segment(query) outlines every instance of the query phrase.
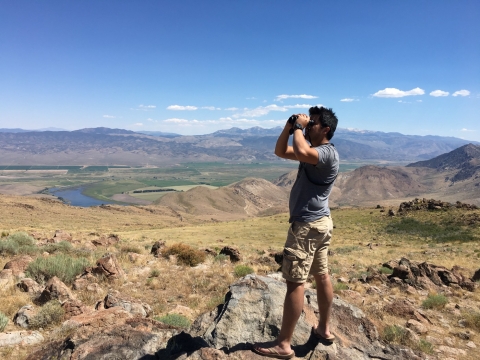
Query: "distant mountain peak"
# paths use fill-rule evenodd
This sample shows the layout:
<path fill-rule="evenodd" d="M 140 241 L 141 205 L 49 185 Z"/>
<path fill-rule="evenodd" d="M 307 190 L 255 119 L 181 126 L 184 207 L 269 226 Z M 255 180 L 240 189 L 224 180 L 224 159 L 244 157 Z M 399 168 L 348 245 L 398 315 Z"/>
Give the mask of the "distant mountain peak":
<path fill-rule="evenodd" d="M 135 132 L 133 131 L 121 129 L 115 129 L 104 127 L 99 127 L 95 128 L 86 128 L 73 131 L 74 132 L 79 133 L 100 134 L 135 134 Z"/>

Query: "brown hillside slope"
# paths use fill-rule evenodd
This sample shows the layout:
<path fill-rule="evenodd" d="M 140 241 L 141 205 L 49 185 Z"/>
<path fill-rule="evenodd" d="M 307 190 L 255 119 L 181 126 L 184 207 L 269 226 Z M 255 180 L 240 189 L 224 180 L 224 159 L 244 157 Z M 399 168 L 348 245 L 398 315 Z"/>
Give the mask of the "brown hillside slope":
<path fill-rule="evenodd" d="M 341 190 L 341 194 L 337 201 L 340 205 L 344 204 L 353 205 L 357 203 L 362 203 L 375 202 L 381 200 L 395 199 L 416 196 L 426 191 L 426 187 L 414 178 L 411 173 L 400 167 L 390 168 L 374 166 L 368 166 L 361 167 L 351 172 L 341 174 L 336 181 L 336 186 Z"/>
<path fill-rule="evenodd" d="M 191 214 L 203 219 L 228 220 L 243 218 L 250 216 L 283 212 L 287 212 L 287 206 L 288 192 L 285 188 L 279 187 L 266 180 L 260 179 L 249 178 L 228 186 L 213 190 L 203 187 L 197 187 L 187 191 L 168 194 L 159 199 L 156 203 L 159 205 L 166 206 L 179 213 Z"/>

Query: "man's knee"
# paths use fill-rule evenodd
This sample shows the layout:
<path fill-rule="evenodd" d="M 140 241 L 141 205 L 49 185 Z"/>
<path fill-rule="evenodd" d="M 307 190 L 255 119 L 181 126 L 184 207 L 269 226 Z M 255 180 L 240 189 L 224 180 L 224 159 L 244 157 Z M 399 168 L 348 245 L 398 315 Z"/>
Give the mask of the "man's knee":
<path fill-rule="evenodd" d="M 316 283 L 325 282 L 326 282 L 330 281 L 330 277 L 328 273 L 323 273 L 325 274 L 320 274 L 314 275 L 314 276 Z"/>

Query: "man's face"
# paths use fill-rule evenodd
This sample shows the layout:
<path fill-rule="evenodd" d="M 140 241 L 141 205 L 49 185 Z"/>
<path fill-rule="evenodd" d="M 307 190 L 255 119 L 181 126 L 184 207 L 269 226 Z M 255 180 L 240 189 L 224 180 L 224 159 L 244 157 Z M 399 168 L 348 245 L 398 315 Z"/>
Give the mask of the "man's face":
<path fill-rule="evenodd" d="M 322 127 L 322 126 L 319 120 L 320 119 L 320 115 L 319 114 L 315 114 L 310 116 L 310 120 L 314 120 L 314 124 L 312 126 L 308 126 L 306 132 L 309 135 L 313 138 L 322 137 L 326 136 L 326 133 L 328 133 L 328 127 Z"/>

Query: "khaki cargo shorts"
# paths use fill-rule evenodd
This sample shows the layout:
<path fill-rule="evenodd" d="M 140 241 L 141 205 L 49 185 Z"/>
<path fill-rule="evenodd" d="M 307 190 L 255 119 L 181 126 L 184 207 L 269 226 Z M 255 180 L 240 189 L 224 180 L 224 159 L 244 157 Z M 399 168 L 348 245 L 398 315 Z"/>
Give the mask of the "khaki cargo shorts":
<path fill-rule="evenodd" d="M 320 275 L 328 273 L 328 263 L 327 254 L 332 234 L 333 227 L 333 223 L 330 216 L 326 216 L 313 222 L 306 223 L 302 222 L 293 222 L 288 230 L 288 234 L 284 249 L 283 256 L 282 272 L 285 279 L 291 282 L 302 283 L 306 281 L 309 274 L 316 275 Z"/>

